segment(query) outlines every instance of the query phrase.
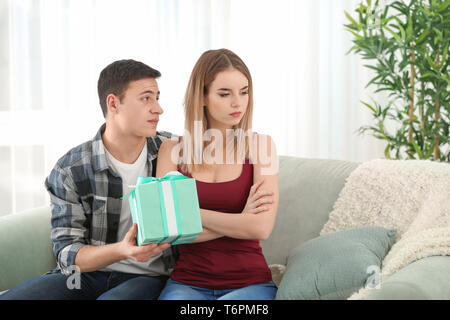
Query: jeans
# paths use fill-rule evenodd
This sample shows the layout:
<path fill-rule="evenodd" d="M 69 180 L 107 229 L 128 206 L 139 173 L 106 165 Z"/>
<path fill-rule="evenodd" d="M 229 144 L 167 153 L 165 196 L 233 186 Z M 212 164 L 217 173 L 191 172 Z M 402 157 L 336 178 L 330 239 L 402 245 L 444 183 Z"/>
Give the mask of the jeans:
<path fill-rule="evenodd" d="M 168 279 L 165 286 L 160 295 L 159 300 L 274 300 L 277 290 L 277 288 L 273 281 L 266 282 L 266 283 L 251 285 L 246 287 L 234 289 L 227 289 L 219 290 L 202 288 L 185 284 L 169 279 Z"/>
<path fill-rule="evenodd" d="M 111 272 L 96 271 L 80 274 L 79 286 L 74 282 L 68 285 L 68 277 L 59 272 L 47 274 L 28 280 L 12 288 L 8 291 L 0 295 L 0 300 L 103 300 L 153 300 L 157 298 L 167 279 L 166 276 L 155 277 L 117 272 Z"/>

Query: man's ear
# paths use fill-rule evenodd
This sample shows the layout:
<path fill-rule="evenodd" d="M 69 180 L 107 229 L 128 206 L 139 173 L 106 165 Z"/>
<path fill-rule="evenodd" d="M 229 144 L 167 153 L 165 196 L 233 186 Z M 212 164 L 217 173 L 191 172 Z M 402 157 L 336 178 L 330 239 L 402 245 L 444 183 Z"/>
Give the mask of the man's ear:
<path fill-rule="evenodd" d="M 108 113 L 112 114 L 116 114 L 118 111 L 118 107 L 120 102 L 119 98 L 115 95 L 111 93 L 111 94 L 108 95 L 106 99 L 106 103 L 108 111 Z"/>

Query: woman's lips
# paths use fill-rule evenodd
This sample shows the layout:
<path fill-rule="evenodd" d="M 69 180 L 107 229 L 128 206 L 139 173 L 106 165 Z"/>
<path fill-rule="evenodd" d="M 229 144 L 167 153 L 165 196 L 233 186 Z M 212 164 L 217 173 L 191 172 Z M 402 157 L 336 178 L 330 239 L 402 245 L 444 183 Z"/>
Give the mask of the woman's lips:
<path fill-rule="evenodd" d="M 236 112 L 229 114 L 233 117 L 239 117 L 241 114 L 241 112 Z"/>

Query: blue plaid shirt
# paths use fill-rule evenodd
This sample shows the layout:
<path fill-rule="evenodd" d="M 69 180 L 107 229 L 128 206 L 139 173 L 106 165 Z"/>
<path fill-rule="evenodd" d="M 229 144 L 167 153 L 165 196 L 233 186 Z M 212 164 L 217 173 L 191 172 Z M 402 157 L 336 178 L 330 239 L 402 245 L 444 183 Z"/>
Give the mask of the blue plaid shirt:
<path fill-rule="evenodd" d="M 105 128 L 105 123 L 99 130 L 94 138 L 72 149 L 60 158 L 45 181 L 45 185 L 50 195 L 52 212 L 51 223 L 51 239 L 53 243 L 53 249 L 57 262 L 57 269 L 67 275 L 71 274 L 69 267 L 75 264 L 75 257 L 80 248 L 86 245 L 103 245 L 117 242 L 117 236 L 122 204 L 121 198 L 123 194 L 121 177 L 108 165 L 102 140 L 101 135 Z M 155 176 L 157 154 L 162 141 L 172 137 L 171 133 L 158 130 L 156 136 L 147 139 L 148 155 L 147 161 L 148 167 L 148 176 Z M 176 249 L 171 247 L 163 252 L 162 259 L 167 270 L 172 269 L 175 263 Z"/>

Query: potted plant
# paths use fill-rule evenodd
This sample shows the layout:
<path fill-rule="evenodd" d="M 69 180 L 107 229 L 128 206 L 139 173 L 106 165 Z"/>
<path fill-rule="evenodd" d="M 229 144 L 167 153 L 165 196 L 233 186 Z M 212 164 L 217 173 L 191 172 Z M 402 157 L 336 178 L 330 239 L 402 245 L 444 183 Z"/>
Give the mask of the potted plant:
<path fill-rule="evenodd" d="M 450 82 L 448 53 L 450 40 L 450 0 L 425 0 L 375 1 L 367 0 L 364 5 L 362 1 L 356 9 L 357 17 L 353 18 L 348 12 L 344 12 L 350 23 L 344 25 L 353 36 L 354 45 L 347 53 L 354 52 L 371 61 L 363 66 L 374 70 L 374 76 L 366 86 L 375 85 L 378 89 L 374 92 L 387 91 L 388 99 L 384 106 L 372 99 L 373 103 L 361 102 L 371 110 L 376 121 L 376 125 L 360 127 L 358 133 L 371 132 L 376 138 L 386 140 L 385 157 L 391 159 L 393 151 L 396 159 L 429 159 L 446 162 L 450 162 L 450 97 L 449 92 Z M 385 127 L 385 119 L 391 119 L 398 127 L 392 135 Z"/>

